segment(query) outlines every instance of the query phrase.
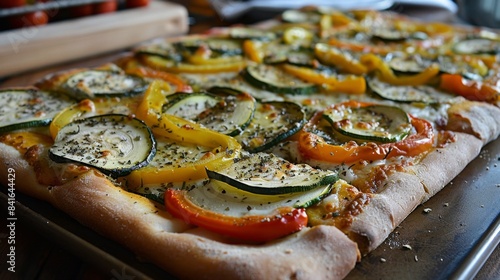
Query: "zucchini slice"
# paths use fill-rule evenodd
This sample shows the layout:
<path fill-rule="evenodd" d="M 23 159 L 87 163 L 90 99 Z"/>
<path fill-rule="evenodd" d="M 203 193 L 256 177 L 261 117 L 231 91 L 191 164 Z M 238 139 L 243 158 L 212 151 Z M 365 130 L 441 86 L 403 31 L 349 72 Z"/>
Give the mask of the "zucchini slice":
<path fill-rule="evenodd" d="M 275 41 L 266 45 L 264 49 L 264 53 L 263 62 L 266 64 L 275 64 L 287 62 L 288 56 L 292 53 L 300 51 L 297 47 L 291 45 L 285 44 L 280 41 Z"/>
<path fill-rule="evenodd" d="M 255 153 L 269 149 L 288 137 L 296 133 L 303 127 L 306 122 L 306 114 L 302 107 L 296 103 L 284 101 L 272 101 L 268 102 L 262 102 L 258 103 L 252 120 L 249 126 L 244 130 L 242 134 L 235 136 L 235 137 L 245 150 Z"/>
<path fill-rule="evenodd" d="M 393 29 L 381 28 L 377 28 L 371 32 L 372 39 L 374 39 L 386 42 L 401 42 L 410 39 L 420 40 L 424 40 L 428 38 L 427 34 L 423 32 L 412 32 L 404 31 Z"/>
<path fill-rule="evenodd" d="M 300 164 L 296 165 L 289 162 L 272 154 L 262 153 L 257 153 L 244 156 L 228 168 L 218 171 L 207 170 L 207 174 L 209 178 L 224 182 L 232 186 L 244 191 L 256 194 L 270 195 L 283 194 L 307 191 L 319 186 L 323 186 L 334 183 L 338 178 L 337 174 L 332 171 L 325 171 L 316 169 L 304 164 Z"/>
<path fill-rule="evenodd" d="M 92 100 L 87 99 L 83 100 L 76 104 L 65 108 L 55 115 L 49 127 L 51 136 L 55 139 L 60 129 L 66 125 L 78 119 L 82 119 L 98 115 L 118 114 L 125 115 L 132 115 L 135 111 L 141 100 L 137 95 L 132 97 L 112 98 L 102 97 L 104 98 L 96 98 Z"/>
<path fill-rule="evenodd" d="M 179 62 L 182 61 L 182 56 L 178 51 L 173 44 L 169 43 L 165 43 L 163 44 L 154 44 L 146 46 L 140 48 L 135 51 L 136 54 L 142 54 L 158 56 L 166 59 Z"/>
<path fill-rule="evenodd" d="M 232 56 L 241 55 L 243 54 L 242 43 L 238 40 L 227 38 L 210 38 L 202 40 L 200 39 L 190 40 L 186 40 L 174 43 L 177 50 L 181 52 L 187 52 L 191 54 L 195 52 L 200 48 L 207 48 L 216 53 L 216 55 Z"/>
<path fill-rule="evenodd" d="M 246 65 L 246 61 L 240 56 L 220 56 L 208 58 L 198 55 L 194 55 L 183 57 L 186 61 L 180 62 L 154 55 L 141 55 L 140 59 L 142 63 L 154 69 L 175 73 L 208 73 L 231 72 L 240 72 Z M 202 60 L 195 64 L 192 60 L 196 60 L 198 59 Z M 191 61 L 188 61 L 190 57 Z"/>
<path fill-rule="evenodd" d="M 314 53 L 310 51 L 306 50 L 292 50 L 287 52 L 272 52 L 264 58 L 264 62 L 268 64 L 272 64 L 287 63 L 294 65 L 308 67 L 317 67 L 319 63 L 315 60 Z"/>
<path fill-rule="evenodd" d="M 165 104 L 163 109 L 163 113 L 174 115 L 189 120 L 197 121 L 200 114 L 214 107 L 223 100 L 213 95 L 205 93 L 176 93 L 166 97 L 169 102 Z"/>
<path fill-rule="evenodd" d="M 456 43 L 452 48 L 455 53 L 462 54 L 496 54 L 500 52 L 500 42 L 484 38 L 475 38 L 473 39 L 469 39 L 461 41 Z"/>
<path fill-rule="evenodd" d="M 366 107 L 354 108 L 345 108 L 341 110 L 337 109 L 328 109 L 324 111 L 323 116 L 332 126 L 335 130 L 344 135 L 354 138 L 385 143 L 392 142 L 397 142 L 405 138 L 410 132 L 412 127 L 408 114 L 400 108 L 391 106 L 381 105 L 371 105 Z"/>
<path fill-rule="evenodd" d="M 144 92 L 147 88 L 148 82 L 141 77 L 129 75 L 114 71 L 98 70 L 89 70 L 76 73 L 67 79 L 62 88 L 77 99 L 92 98 L 102 96 L 117 96 L 138 94 Z"/>
<path fill-rule="evenodd" d="M 294 9 L 294 10 L 290 9 L 285 11 L 281 14 L 281 17 L 282 21 L 290 23 L 319 23 L 321 19 L 321 13 L 318 11 L 308 11 L 298 10 Z"/>
<path fill-rule="evenodd" d="M 406 74 L 414 74 L 419 73 L 423 71 L 431 65 L 432 61 L 424 59 L 419 56 L 410 56 L 408 57 L 393 57 L 389 59 L 387 63 L 391 68 L 393 70 L 397 73 Z"/>
<path fill-rule="evenodd" d="M 144 124 L 141 120 L 124 115 L 114 114 L 110 114 L 77 120 L 63 127 L 58 133 L 54 144 L 49 150 L 49 157 L 56 162 L 75 162 L 96 168 L 105 174 L 114 177 L 124 176 L 135 170 L 145 166 L 151 161 L 156 152 L 156 142 L 148 126 Z"/>
<path fill-rule="evenodd" d="M 399 42 L 407 40 L 410 36 L 409 32 L 392 29 L 382 28 L 375 28 L 371 33 L 372 38 L 386 42 Z"/>
<path fill-rule="evenodd" d="M 259 64 L 260 65 L 248 66 L 243 72 L 243 76 L 245 80 L 256 87 L 276 93 L 291 94 L 311 94 L 317 91 L 316 85 L 302 81 L 274 66 Z"/>
<path fill-rule="evenodd" d="M 283 38 L 282 38 L 284 43 L 290 45 L 304 47 L 309 47 L 313 41 L 317 39 L 315 34 L 310 30 L 302 27 L 296 26 L 285 29 L 283 32 Z"/>
<path fill-rule="evenodd" d="M 233 136 L 240 134 L 249 124 L 253 117 L 256 106 L 256 102 L 254 98 L 248 94 L 243 93 L 235 94 L 231 91 L 226 91 L 221 88 L 211 89 L 216 91 L 218 95 L 205 93 L 191 94 L 182 94 L 181 97 L 169 102 L 163 113 L 172 114 L 199 123 L 210 129 L 226 135 Z"/>
<path fill-rule="evenodd" d="M 481 61 L 477 59 L 474 64 L 466 59 L 464 59 L 459 56 L 450 56 L 442 55 L 437 57 L 437 61 L 439 66 L 442 73 L 459 74 L 468 79 L 477 80 L 482 80 L 489 72 L 489 68 Z"/>
<path fill-rule="evenodd" d="M 276 34 L 272 32 L 271 32 L 261 29 L 246 27 L 234 27 L 230 29 L 229 33 L 231 38 L 236 39 L 246 39 L 262 41 L 271 41 L 275 39 L 276 39 Z"/>
<path fill-rule="evenodd" d="M 49 125 L 55 115 L 61 110 L 76 102 L 62 94 L 34 89 L 6 89 L 0 91 L 0 133 L 15 130 L 33 127 L 44 126 Z"/>
<path fill-rule="evenodd" d="M 433 87 L 424 85 L 418 86 L 398 86 L 389 84 L 379 80 L 377 77 L 367 79 L 368 87 L 378 96 L 384 99 L 404 103 L 413 103 L 436 104 L 450 102 L 455 96 L 439 90 Z"/>
<path fill-rule="evenodd" d="M 218 180 L 210 180 L 207 184 L 202 187 L 195 187 L 188 190 L 186 194 L 188 199 L 195 204 L 208 210 L 229 216 L 238 217 L 257 215 L 263 215 L 275 213 L 275 210 L 283 207 L 306 208 L 319 202 L 331 192 L 333 184 L 322 185 L 307 191 L 301 192 L 277 195 L 262 195 L 246 192 Z"/>

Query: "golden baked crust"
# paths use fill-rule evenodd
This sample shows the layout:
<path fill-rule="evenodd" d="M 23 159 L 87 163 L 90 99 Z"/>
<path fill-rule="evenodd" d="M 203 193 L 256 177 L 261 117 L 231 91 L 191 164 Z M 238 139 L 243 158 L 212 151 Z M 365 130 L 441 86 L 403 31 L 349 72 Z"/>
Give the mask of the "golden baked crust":
<path fill-rule="evenodd" d="M 43 90 L 58 90 L 67 79 L 73 75 L 84 70 L 83 68 L 81 69 L 74 69 L 67 71 L 63 71 L 50 74 L 46 76 L 35 84 L 36 87 Z"/>
<path fill-rule="evenodd" d="M 449 119 L 446 128 L 447 130 L 462 132 L 473 135 L 480 139 L 485 144 L 499 137 L 500 133 L 500 108 L 487 103 L 468 101 L 464 101 L 453 105 L 449 108 L 448 113 Z"/>
<path fill-rule="evenodd" d="M 424 189 L 418 178 L 414 175 L 410 173 L 397 172 L 389 175 L 385 183 L 385 188 L 379 193 L 373 195 L 369 204 L 364 207 L 361 213 L 354 218 L 349 230 L 358 243 L 362 254 L 366 254 L 374 249 L 384 241 L 387 237 L 422 201 L 425 194 Z"/>
<path fill-rule="evenodd" d="M 482 142 L 474 136 L 462 133 L 456 133 L 456 141 L 448 144 L 444 147 L 435 149 L 415 165 L 407 168 L 404 172 L 397 172 L 390 175 L 384 183 L 385 188 L 373 195 L 369 204 L 365 207 L 360 215 L 356 216 L 349 230 L 359 246 L 362 253 L 366 254 L 380 245 L 387 237 L 417 206 L 426 201 L 442 189 L 464 169 L 466 165 L 478 155 L 482 146 Z"/>
<path fill-rule="evenodd" d="M 60 185 L 46 186 L 39 184 L 32 166 L 23 157 L 17 150 L 0 142 L 0 153 L 3 159 L 0 163 L 0 179 L 3 184 L 7 184 L 7 168 L 15 168 L 17 176 L 23 176 L 23 180 L 16 183 L 16 187 L 24 193 L 49 202 L 85 225 L 105 236 L 120 243 L 141 257 L 156 264 L 176 276 L 185 279 L 212 279 L 222 277 L 232 279 L 274 279 L 278 278 L 301 279 L 343 279 L 359 260 L 359 252 L 356 244 L 337 228 L 329 226 L 317 226 L 269 243 L 256 245 L 232 244 L 224 237 L 199 229 L 195 229 L 180 220 L 174 218 L 159 205 L 146 198 L 126 191 L 114 185 L 107 177 L 92 169 L 82 172 L 73 173 L 76 177 Z"/>
<path fill-rule="evenodd" d="M 449 144 L 443 148 L 438 148 L 433 152 L 428 154 L 414 169 L 415 174 L 419 178 L 425 189 L 426 193 L 422 202 L 426 201 L 436 194 L 463 170 L 471 160 L 478 156 L 482 147 L 482 141 L 471 135 L 456 132 L 457 141 Z"/>

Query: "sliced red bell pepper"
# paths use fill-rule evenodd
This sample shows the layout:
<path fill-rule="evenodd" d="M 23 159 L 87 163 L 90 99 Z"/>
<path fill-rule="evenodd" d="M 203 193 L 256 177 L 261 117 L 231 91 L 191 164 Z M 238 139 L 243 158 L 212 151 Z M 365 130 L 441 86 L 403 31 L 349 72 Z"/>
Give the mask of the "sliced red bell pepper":
<path fill-rule="evenodd" d="M 411 123 L 417 132 L 410 135 L 400 142 L 379 144 L 372 142 L 360 145 L 354 141 L 350 141 L 342 145 L 335 145 L 329 144 L 320 136 L 308 130 L 322 119 L 322 112 L 318 112 L 311 120 L 298 134 L 299 149 L 302 155 L 306 158 L 333 163 L 350 163 L 362 160 L 372 161 L 385 159 L 400 155 L 409 156 L 416 156 L 427 151 L 433 146 L 434 140 L 434 134 L 432 126 L 428 121 L 419 118 L 411 117 Z M 367 106 L 372 103 L 366 103 L 354 101 L 349 101 L 334 106 L 346 106 L 356 108 Z"/>
<path fill-rule="evenodd" d="M 175 217 L 183 220 L 187 223 L 195 225 L 226 236 L 243 240 L 255 242 L 263 242 L 273 240 L 285 236 L 302 229 L 307 226 L 308 218 L 305 209 L 299 208 L 285 207 L 278 209 L 273 213 L 269 215 L 262 215 L 238 217 L 229 216 L 202 208 L 196 205 L 187 198 L 185 190 L 167 189 L 165 193 L 165 205 L 167 210 Z"/>
<path fill-rule="evenodd" d="M 444 90 L 464 97 L 469 100 L 478 101 L 495 101 L 500 92 L 498 87 L 485 82 L 470 80 L 464 78 L 459 74 L 442 74 L 441 77 L 440 88 Z"/>
<path fill-rule="evenodd" d="M 159 71 L 149 68 L 137 65 L 137 63 L 128 63 L 126 66 L 126 72 L 129 74 L 136 75 L 141 77 L 145 77 L 163 80 L 174 86 L 175 91 L 180 92 L 194 92 L 191 86 L 185 82 L 175 74 L 169 73 L 163 71 Z"/>

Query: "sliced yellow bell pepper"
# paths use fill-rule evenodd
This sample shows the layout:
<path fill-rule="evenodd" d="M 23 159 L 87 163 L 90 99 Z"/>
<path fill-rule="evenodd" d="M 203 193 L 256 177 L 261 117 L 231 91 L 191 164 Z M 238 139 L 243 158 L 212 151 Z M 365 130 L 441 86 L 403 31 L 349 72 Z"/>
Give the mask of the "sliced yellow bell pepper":
<path fill-rule="evenodd" d="M 147 166 L 134 171 L 127 176 L 128 186 L 139 186 L 142 184 L 156 184 L 174 182 L 183 182 L 207 178 L 205 168 L 212 170 L 219 170 L 228 167 L 239 154 L 242 147 L 231 137 L 202 128 L 193 123 L 177 126 L 183 122 L 188 122 L 173 116 L 163 116 L 160 122 L 160 126 L 153 128 L 153 132 L 157 135 L 162 134 L 168 135 L 167 137 L 171 137 L 180 142 L 183 141 L 199 145 L 204 147 L 208 150 L 203 157 L 196 162 L 188 163 L 181 165 L 170 165 L 159 168 L 151 166 Z"/>
<path fill-rule="evenodd" d="M 257 63 L 262 63 L 265 56 L 265 52 L 263 50 L 265 43 L 261 42 L 262 41 L 249 40 L 245 40 L 242 45 L 243 50 L 246 56 L 251 60 Z"/>
<path fill-rule="evenodd" d="M 413 21 L 403 20 L 395 20 L 394 25 L 398 30 L 402 30 L 412 32 L 423 32 L 431 36 L 434 35 L 442 35 L 450 33 L 454 30 L 453 26 L 446 24 L 437 22 L 425 23 L 418 23 Z"/>
<path fill-rule="evenodd" d="M 293 27 L 286 29 L 283 34 L 283 40 L 286 44 L 290 45 L 309 46 L 314 38 L 314 36 L 313 32 L 305 28 L 299 27 Z"/>
<path fill-rule="evenodd" d="M 152 127 L 152 130 L 155 135 L 160 135 L 179 142 L 190 143 L 205 147 L 208 150 L 202 158 L 196 162 L 185 164 L 181 166 L 171 165 L 160 168 L 149 166 L 133 171 L 127 178 L 128 183 L 137 186 L 141 184 L 147 184 L 190 181 L 200 179 L 207 178 L 205 168 L 213 170 L 218 170 L 228 167 L 239 154 L 241 150 L 241 146 L 234 138 L 203 128 L 196 124 L 172 115 L 163 115 L 159 120 L 158 125 Z"/>
<path fill-rule="evenodd" d="M 367 73 L 367 68 L 349 53 L 346 51 L 341 50 L 323 43 L 317 43 L 314 48 L 315 55 L 321 63 L 328 65 L 333 66 L 341 70 L 351 74 L 359 75 Z"/>
<path fill-rule="evenodd" d="M 318 31 L 317 30 L 318 26 L 316 24 L 307 22 L 301 22 L 297 23 L 279 23 L 281 24 L 271 26 L 268 30 L 268 31 L 278 33 L 283 32 L 287 29 L 295 27 L 299 27 L 304 28 L 313 32 L 313 33 Z"/>
<path fill-rule="evenodd" d="M 423 85 L 429 82 L 432 78 L 436 77 L 439 73 L 439 67 L 437 64 L 433 64 L 418 74 L 402 76 L 396 76 L 393 71 L 388 64 L 383 61 L 380 57 L 374 54 L 365 54 L 360 57 L 360 61 L 370 72 L 374 71 L 378 71 L 377 73 L 382 81 L 395 85 L 405 85 L 414 86 Z"/>
<path fill-rule="evenodd" d="M 236 72 L 242 70 L 246 65 L 246 61 L 243 59 L 236 59 L 232 61 L 225 63 L 220 63 L 212 64 L 208 63 L 204 64 L 182 63 L 176 63 L 172 61 L 156 56 L 146 55 L 141 57 L 141 62 L 150 67 L 154 69 L 170 72 L 177 73 L 208 73 L 231 72 Z"/>
<path fill-rule="evenodd" d="M 158 120 L 158 125 L 153 126 L 152 129 L 153 133 L 159 135 L 166 137 L 173 140 L 195 144 L 207 147 L 213 147 L 215 148 L 220 146 L 224 148 L 231 148 L 236 154 L 241 147 L 239 143 L 234 138 L 205 128 L 197 124 L 173 115 L 163 114 Z"/>
<path fill-rule="evenodd" d="M 323 86 L 327 91 L 332 92 L 339 92 L 353 94 L 363 94 L 366 90 L 366 83 L 365 78 L 361 76 L 351 75 L 344 75 L 340 80 L 338 76 L 324 74 L 309 68 L 296 66 L 288 64 L 284 64 L 282 67 L 283 70 L 303 80 Z"/>
<path fill-rule="evenodd" d="M 339 30 L 346 29 L 352 26 L 356 22 L 341 12 L 334 12 L 330 14 L 325 14 L 321 16 L 319 23 L 320 33 L 321 38 L 326 38 L 333 34 L 334 32 L 338 32 Z"/>
<path fill-rule="evenodd" d="M 243 61 L 243 57 L 238 55 L 234 56 L 220 56 L 212 57 L 213 52 L 208 48 L 200 47 L 192 54 L 187 56 L 186 59 L 187 62 L 196 65 L 217 65 L 231 63 Z"/>
<path fill-rule="evenodd" d="M 319 26 L 319 33 L 321 38 L 325 38 L 329 36 L 333 26 L 332 20 L 330 15 L 323 15 L 320 17 Z"/>
<path fill-rule="evenodd" d="M 490 68 L 494 68 L 497 62 L 495 56 L 491 55 L 458 55 L 454 54 L 450 56 L 453 63 L 461 64 L 465 64 L 471 67 L 475 73 L 480 75 L 484 77 L 488 74 Z"/>
<path fill-rule="evenodd" d="M 163 104 L 167 103 L 166 102 L 166 95 L 163 93 L 171 91 L 169 84 L 160 80 L 155 80 L 150 84 L 148 88 L 145 92 L 141 102 L 138 107 L 135 113 L 136 117 L 140 119 L 146 123 L 150 127 L 158 125 L 158 120 L 161 114 Z"/>
<path fill-rule="evenodd" d="M 480 60 L 481 60 L 484 65 L 489 68 L 493 68 L 498 64 L 499 60 L 497 56 L 498 55 L 476 55 L 475 57 Z"/>
<path fill-rule="evenodd" d="M 359 42 L 345 41 L 334 38 L 330 38 L 328 41 L 328 45 L 344 50 L 347 50 L 357 52 L 373 53 L 380 54 L 386 54 L 394 50 L 394 46 L 389 44 L 379 45 L 368 44 L 364 43 L 364 44 Z"/>
<path fill-rule="evenodd" d="M 342 75 L 335 86 L 333 88 L 329 88 L 330 91 L 352 94 L 362 94 L 366 92 L 366 80 L 363 76 L 349 75 Z"/>
<path fill-rule="evenodd" d="M 201 179 L 207 177 L 205 167 L 214 170 L 219 170 L 230 165 L 236 156 L 238 156 L 241 150 L 241 145 L 233 138 L 202 127 L 197 124 L 175 116 L 161 113 L 161 109 L 166 100 L 162 92 L 164 84 L 154 81 L 145 93 L 142 103 L 139 105 L 136 116 L 150 126 L 155 135 L 167 138 L 182 143 L 189 143 L 205 147 L 208 151 L 200 160 L 193 163 L 180 166 L 171 165 L 160 168 L 148 166 L 134 171 L 127 177 L 128 184 L 133 184 L 137 186 L 141 184 L 166 183 L 171 182 L 180 182 Z"/>

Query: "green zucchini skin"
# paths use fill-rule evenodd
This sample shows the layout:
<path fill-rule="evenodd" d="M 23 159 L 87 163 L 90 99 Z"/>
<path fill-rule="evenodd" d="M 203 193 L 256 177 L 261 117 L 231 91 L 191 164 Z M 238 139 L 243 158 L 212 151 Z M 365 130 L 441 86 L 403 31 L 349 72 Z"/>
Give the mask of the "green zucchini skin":
<path fill-rule="evenodd" d="M 214 88 L 215 94 L 209 93 L 177 93 L 169 97 L 169 103 L 165 106 L 164 113 L 176 115 L 203 125 L 212 130 L 231 136 L 239 135 L 249 124 L 253 118 L 256 105 L 256 100 L 251 96 L 242 92 L 220 88 Z"/>
<path fill-rule="evenodd" d="M 303 108 L 296 103 L 285 101 L 271 101 L 267 102 L 258 102 L 253 118 L 248 127 L 241 134 L 234 137 L 241 143 L 244 149 L 252 153 L 261 152 L 271 148 L 300 130 L 306 124 L 306 114 Z"/>
<path fill-rule="evenodd" d="M 148 126 L 138 119 L 124 115 L 116 114 L 110 114 L 108 115 L 101 115 L 77 120 L 63 127 L 56 136 L 55 142 L 49 150 L 49 156 L 53 161 L 61 163 L 73 162 L 96 168 L 103 173 L 112 177 L 119 177 L 127 175 L 134 170 L 138 169 L 147 165 L 152 159 L 156 152 L 156 142 L 151 131 Z"/>
<path fill-rule="evenodd" d="M 288 63 L 293 65 L 313 68 L 320 67 L 319 63 L 315 59 L 314 54 L 309 50 L 290 50 L 292 51 L 274 52 L 268 55 L 264 59 L 264 63 L 269 64 L 275 64 Z"/>
<path fill-rule="evenodd" d="M 34 127 L 45 126 L 49 125 L 56 114 L 61 110 L 77 102 L 64 95 L 53 92 L 43 91 L 36 89 L 6 89 L 0 91 L 0 133 Z"/>
<path fill-rule="evenodd" d="M 470 38 L 472 39 L 467 39 L 456 43 L 452 48 L 453 51 L 458 54 L 498 54 L 500 51 L 500 42 L 492 40 L 485 38 Z"/>
<path fill-rule="evenodd" d="M 430 105 L 451 102 L 455 96 L 445 92 L 443 92 L 433 87 L 424 85 L 420 86 L 398 86 L 389 84 L 381 81 L 378 78 L 375 77 L 367 79 L 367 84 L 372 93 L 384 99 L 400 103 L 421 103 Z"/>
<path fill-rule="evenodd" d="M 419 56 L 414 56 L 410 57 L 390 57 L 387 62 L 393 71 L 398 74 L 414 74 L 419 73 L 423 71 L 432 64 L 433 60 L 426 59 Z"/>
<path fill-rule="evenodd" d="M 414 32 L 402 31 L 393 29 L 381 28 L 375 28 L 370 34 L 372 39 L 389 43 L 394 42 L 403 42 L 409 40 L 424 40 L 428 38 L 427 34 L 423 32 Z"/>
<path fill-rule="evenodd" d="M 338 179 L 337 173 L 330 171 L 317 170 L 307 165 L 302 164 L 298 165 L 292 164 L 282 159 L 271 154 L 257 153 L 245 156 L 226 169 L 218 171 L 206 170 L 209 178 L 227 183 L 232 186 L 244 191 L 256 194 L 267 195 L 273 195 L 284 194 L 308 191 L 314 188 L 335 183 Z M 280 171 L 280 176 L 276 178 L 276 171 Z"/>
<path fill-rule="evenodd" d="M 246 40 L 269 41 L 275 40 L 277 37 L 275 33 L 256 28 L 246 27 L 232 27 L 229 32 L 229 36 L 234 39 Z"/>
<path fill-rule="evenodd" d="M 333 184 L 323 185 L 304 192 L 292 193 L 277 195 L 262 195 L 241 191 L 241 190 L 223 182 L 215 180 L 211 180 L 201 187 L 190 188 L 186 193 L 187 197 L 192 203 L 211 211 L 233 217 L 242 217 L 256 215 L 267 215 L 275 213 L 276 209 L 284 207 L 305 208 L 309 207 L 318 203 L 325 197 L 330 194 L 333 188 Z"/>
<path fill-rule="evenodd" d="M 311 11 L 291 10 L 285 10 L 281 15 L 281 19 L 283 22 L 294 23 L 319 23 L 321 18 L 321 14 L 320 11 Z"/>
<path fill-rule="evenodd" d="M 440 73 L 459 74 L 466 78 L 476 80 L 482 80 L 487 73 L 487 71 L 483 68 L 477 68 L 471 65 L 467 60 L 459 59 L 459 56 L 447 55 L 442 55 L 432 58 L 426 57 L 419 55 L 398 55 L 390 54 L 392 55 L 387 55 L 385 59 L 395 74 L 399 75 L 414 74 L 420 73 L 429 67 L 434 64 L 439 65 Z"/>
<path fill-rule="evenodd" d="M 332 192 L 334 183 L 338 180 L 337 172 L 318 170 L 306 165 L 295 165 L 274 155 L 266 154 L 244 154 L 234 165 L 224 170 L 214 171 L 207 170 L 210 180 L 201 186 L 187 187 L 187 196 L 190 201 L 211 211 L 234 217 L 241 217 L 249 215 L 264 215 L 272 213 L 277 209 L 284 207 L 306 208 L 319 202 Z M 260 180 L 261 185 L 256 182 L 251 186 L 250 181 L 253 177 Z M 276 175 L 283 174 L 283 179 Z"/>
<path fill-rule="evenodd" d="M 67 79 L 61 87 L 67 93 L 78 99 L 113 96 L 123 96 L 139 94 L 144 92 L 147 88 L 149 84 L 146 80 L 140 77 L 126 74 L 117 71 L 101 70 L 88 70 L 86 71 L 78 72 Z"/>
<path fill-rule="evenodd" d="M 468 79 L 478 80 L 482 80 L 486 74 L 487 75 L 488 71 L 481 72 L 481 70 L 477 69 L 464 60 L 460 61 L 454 61 L 453 56 L 444 55 L 436 57 L 436 63 L 438 63 L 441 73 L 455 74 L 459 74 Z"/>
<path fill-rule="evenodd" d="M 323 116 L 332 126 L 336 130 L 340 133 L 346 136 L 363 140 L 374 141 L 384 143 L 397 142 L 402 140 L 409 134 L 412 127 L 407 113 L 398 107 L 383 105 L 371 105 L 366 107 L 354 108 L 349 108 L 342 110 L 331 109 L 324 112 Z"/>
<path fill-rule="evenodd" d="M 188 55 L 192 54 L 201 47 L 209 49 L 216 54 L 213 55 L 218 56 L 231 56 L 242 55 L 243 53 L 241 42 L 237 40 L 229 38 L 208 38 L 210 39 L 205 39 L 185 40 L 177 42 L 173 44 L 176 49 L 179 53 Z"/>
<path fill-rule="evenodd" d="M 261 64 L 260 65 L 248 66 L 242 73 L 244 79 L 255 87 L 265 90 L 280 94 L 305 95 L 311 94 L 318 91 L 318 89 L 316 85 L 298 80 L 297 78 L 289 74 L 288 74 L 273 66 Z"/>
<path fill-rule="evenodd" d="M 181 54 L 178 50 L 173 43 L 162 43 L 160 44 L 154 44 L 142 47 L 136 50 L 135 53 L 140 56 L 141 55 L 148 55 L 157 56 L 165 59 L 171 61 L 177 62 L 181 62 L 183 58 Z"/>
<path fill-rule="evenodd" d="M 168 103 L 165 104 L 163 108 L 163 113 L 174 115 L 189 120 L 198 121 L 198 115 L 205 111 L 210 109 L 215 106 L 223 100 L 215 96 L 208 93 L 203 92 L 199 93 L 189 93 L 179 92 L 171 95 L 167 96 Z"/>

